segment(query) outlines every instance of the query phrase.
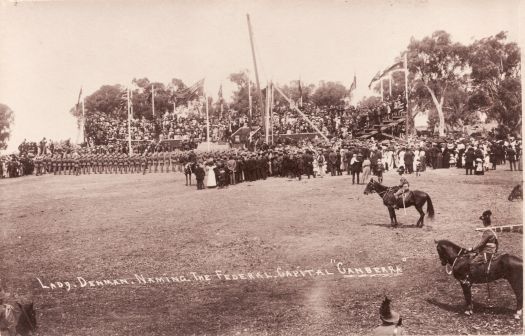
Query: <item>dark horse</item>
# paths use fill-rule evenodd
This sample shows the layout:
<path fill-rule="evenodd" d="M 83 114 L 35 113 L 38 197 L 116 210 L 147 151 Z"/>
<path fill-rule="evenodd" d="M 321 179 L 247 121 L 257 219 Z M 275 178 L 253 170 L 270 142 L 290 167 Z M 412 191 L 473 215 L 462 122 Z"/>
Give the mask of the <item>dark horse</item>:
<path fill-rule="evenodd" d="M 5 334 L 1 331 L 8 331 L 7 335 L 11 336 L 20 335 L 25 336 L 29 335 L 36 330 L 37 325 L 36 318 L 36 314 L 33 303 L 27 304 L 21 304 L 17 302 L 15 305 L 5 304 L 0 305 L 0 333 Z"/>
<path fill-rule="evenodd" d="M 400 188 L 399 186 L 389 187 L 383 185 L 371 178 L 364 191 L 365 195 L 376 192 L 383 200 L 384 205 L 387 206 L 389 213 L 392 227 L 398 225 L 394 207 L 397 205 L 399 208 L 415 206 L 420 215 L 420 217 L 416 223 L 416 227 L 422 227 L 424 224 L 424 220 L 425 214 L 423 210 L 424 203 L 427 203 L 427 212 L 430 219 L 434 218 L 434 208 L 430 196 L 425 192 L 416 190 L 408 192 L 404 199 L 396 199 L 394 193 Z"/>
<path fill-rule="evenodd" d="M 462 248 L 447 240 L 436 241 L 437 245 L 437 251 L 442 265 L 447 267 L 452 264 L 452 270 L 447 272 L 455 277 L 461 284 L 467 306 L 465 314 L 470 315 L 473 313 L 471 287 L 473 283 L 488 283 L 502 278 L 507 280 L 512 288 L 515 294 L 517 302 L 517 310 L 514 316 L 518 320 L 522 312 L 523 290 L 523 274 L 522 259 L 513 255 L 503 254 L 493 259 L 489 265 L 485 264 L 474 265 L 471 269 L 469 259 L 472 253 L 466 253 L 466 249 Z M 467 274 L 469 274 L 469 278 L 467 281 Z"/>
<path fill-rule="evenodd" d="M 523 189 L 521 184 L 519 184 L 515 186 L 511 192 L 508 198 L 509 201 L 512 201 L 516 199 L 523 199 Z"/>

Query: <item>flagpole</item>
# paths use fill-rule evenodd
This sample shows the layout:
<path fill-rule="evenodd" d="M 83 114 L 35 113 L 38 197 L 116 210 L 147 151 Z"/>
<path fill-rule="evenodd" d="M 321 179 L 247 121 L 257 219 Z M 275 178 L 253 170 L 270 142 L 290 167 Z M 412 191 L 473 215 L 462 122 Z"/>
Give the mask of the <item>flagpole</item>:
<path fill-rule="evenodd" d="M 207 150 L 210 151 L 210 130 L 209 119 L 209 115 L 208 100 L 206 92 L 205 95 L 205 104 L 206 104 L 205 108 L 206 112 L 207 128 Z"/>
<path fill-rule="evenodd" d="M 248 78 L 248 91 L 249 109 L 249 125 L 247 126 L 251 127 L 252 111 L 252 104 L 251 87 L 251 81 L 249 77 Z"/>
<path fill-rule="evenodd" d="M 263 116 L 264 106 L 264 105 L 261 88 L 260 87 L 260 83 L 258 73 L 255 51 L 253 40 L 253 34 L 251 26 L 249 14 L 247 14 L 247 19 L 250 38 L 251 47 L 255 73 L 257 88 L 258 96 L 260 105 L 261 116 L 261 120 Z"/>
<path fill-rule="evenodd" d="M 273 119 L 273 113 L 274 95 L 274 86 L 272 81 L 270 84 L 271 85 L 270 96 L 271 101 L 270 102 L 270 118 L 271 136 L 271 140 L 272 146 L 274 142 L 274 138 Z"/>
<path fill-rule="evenodd" d="M 265 140 L 268 145 L 269 142 L 269 119 L 270 99 L 270 86 L 268 82 L 267 81 L 266 94 L 266 99 L 265 118 Z"/>
<path fill-rule="evenodd" d="M 82 125 L 83 143 L 86 143 L 85 134 L 85 99 L 86 98 L 82 97 Z"/>
<path fill-rule="evenodd" d="M 155 116 L 155 104 L 154 100 L 155 94 L 155 89 L 153 83 L 152 86 L 152 114 L 154 118 Z"/>
<path fill-rule="evenodd" d="M 409 110 L 408 89 L 408 61 L 407 52 L 405 52 L 404 62 L 405 72 L 404 70 L 405 76 L 405 89 L 406 109 L 406 114 L 405 119 L 406 117 L 405 131 L 405 135 L 407 140 L 408 140 L 409 130 L 408 131 L 409 125 Z"/>
<path fill-rule="evenodd" d="M 130 90 L 131 89 L 127 88 L 127 95 L 128 115 L 128 155 L 130 155 L 132 154 L 131 135 L 131 107 L 130 94 Z"/>
<path fill-rule="evenodd" d="M 389 72 L 389 97 L 392 98 L 392 72 Z"/>

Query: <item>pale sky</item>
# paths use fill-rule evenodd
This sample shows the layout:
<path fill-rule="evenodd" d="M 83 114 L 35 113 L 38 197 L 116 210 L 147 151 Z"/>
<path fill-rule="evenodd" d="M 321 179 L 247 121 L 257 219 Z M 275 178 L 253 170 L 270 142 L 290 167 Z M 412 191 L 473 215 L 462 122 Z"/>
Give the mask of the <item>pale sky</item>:
<path fill-rule="evenodd" d="M 76 142 L 78 132 L 75 121 L 68 111 L 76 103 L 80 86 L 88 96 L 104 84 L 129 84 L 135 76 L 166 83 L 173 77 L 181 78 L 188 86 L 205 76 L 205 89 L 216 98 L 219 86 L 223 85 L 226 99 L 231 95 L 232 86 L 228 79 L 228 74 L 247 68 L 253 70 L 246 19 L 246 14 L 250 13 L 255 39 L 261 81 L 265 84 L 268 79 L 282 84 L 300 78 L 304 82 L 317 84 L 320 80 L 339 81 L 349 88 L 355 71 L 358 84 L 357 97 L 368 94 L 367 86 L 374 73 L 392 64 L 394 59 L 408 45 L 411 35 L 419 39 L 441 29 L 448 31 L 454 40 L 465 43 L 506 30 L 513 41 L 520 41 L 519 10 L 524 8 L 519 0 L 427 1 L 422 0 L 392 1 L 324 0 L 248 1 L 114 1 L 10 2 L 0 0 L 0 102 L 8 105 L 16 114 L 8 150 L 13 152 L 22 140 L 39 141 L 43 136 L 56 140 L 70 138 Z"/>

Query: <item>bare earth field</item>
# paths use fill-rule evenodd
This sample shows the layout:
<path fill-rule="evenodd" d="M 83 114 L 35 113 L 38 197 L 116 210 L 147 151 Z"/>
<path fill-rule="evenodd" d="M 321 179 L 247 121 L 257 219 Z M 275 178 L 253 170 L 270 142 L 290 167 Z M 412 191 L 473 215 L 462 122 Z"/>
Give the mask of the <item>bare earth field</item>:
<path fill-rule="evenodd" d="M 492 209 L 494 225 L 522 224 L 521 202 L 506 201 L 511 188 L 521 180 L 521 173 L 501 170 L 483 176 L 465 176 L 463 170 L 429 170 L 419 177 L 408 175 L 411 187 L 431 194 L 437 217 L 420 229 L 414 227 L 418 212 L 413 208 L 396 212 L 402 228 L 389 228 L 388 212 L 377 195 L 363 195 L 364 185 L 352 185 L 348 176 L 298 181 L 276 178 L 233 186 L 223 190 L 197 191 L 195 187 L 184 187 L 184 176 L 179 173 L 139 175 L 99 175 L 27 177 L 0 181 L 0 277 L 10 293 L 33 300 L 38 308 L 39 335 L 367 335 L 379 323 L 378 308 L 385 294 L 392 298 L 395 309 L 402 313 L 405 329 L 412 334 L 522 334 L 523 322 L 514 320 L 515 298 L 506 280 L 491 284 L 491 301 L 485 285 L 474 285 L 475 316 L 463 316 L 464 301 L 460 285 L 440 266 L 433 239 L 448 239 L 464 247 L 476 245 L 481 235 L 473 229 L 482 225 L 478 218 L 483 210 Z M 523 235 L 518 233 L 500 233 L 500 252 L 522 256 Z M 386 173 L 385 185 L 398 184 L 398 174 Z"/>

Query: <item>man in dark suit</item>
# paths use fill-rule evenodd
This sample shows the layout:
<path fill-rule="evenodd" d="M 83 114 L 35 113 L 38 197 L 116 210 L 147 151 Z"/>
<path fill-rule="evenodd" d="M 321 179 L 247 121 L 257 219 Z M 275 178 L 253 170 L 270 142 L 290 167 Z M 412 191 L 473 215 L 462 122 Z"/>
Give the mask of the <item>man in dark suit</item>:
<path fill-rule="evenodd" d="M 405 153 L 404 157 L 405 167 L 407 171 L 408 175 L 409 174 L 413 173 L 413 166 L 414 154 L 410 148 L 408 148 Z"/>
<path fill-rule="evenodd" d="M 336 176 L 337 166 L 337 155 L 332 149 L 329 154 L 329 158 L 328 163 L 331 174 L 331 176 Z"/>
<path fill-rule="evenodd" d="M 306 175 L 308 176 L 308 179 L 310 179 L 310 175 L 312 175 L 315 179 L 315 175 L 313 171 L 313 157 L 310 150 L 306 150 L 306 152 L 304 153 L 302 158 Z"/>

